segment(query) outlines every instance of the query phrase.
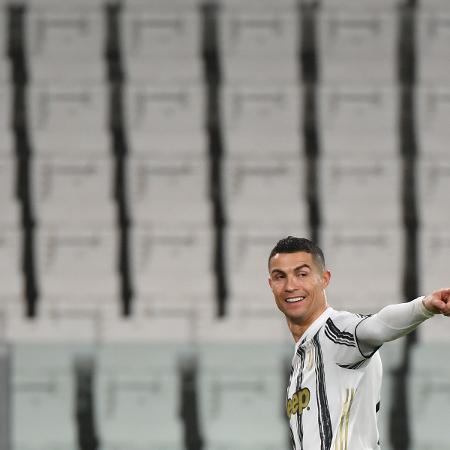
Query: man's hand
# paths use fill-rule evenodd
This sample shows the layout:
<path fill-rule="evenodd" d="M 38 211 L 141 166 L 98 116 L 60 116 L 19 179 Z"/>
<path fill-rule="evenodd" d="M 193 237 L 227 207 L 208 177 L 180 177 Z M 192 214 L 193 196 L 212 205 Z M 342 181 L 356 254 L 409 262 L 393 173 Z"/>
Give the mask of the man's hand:
<path fill-rule="evenodd" d="M 436 314 L 438 313 L 442 314 L 446 316 L 450 316 L 450 288 L 446 288 L 448 289 L 443 289 L 435 291 L 423 298 L 423 303 L 426 309 Z"/>

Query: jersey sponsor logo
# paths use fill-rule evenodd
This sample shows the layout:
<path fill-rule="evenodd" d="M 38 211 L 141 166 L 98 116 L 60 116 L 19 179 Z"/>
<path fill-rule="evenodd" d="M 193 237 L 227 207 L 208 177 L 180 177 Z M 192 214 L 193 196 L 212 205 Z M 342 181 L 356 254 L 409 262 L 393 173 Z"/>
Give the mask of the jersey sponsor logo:
<path fill-rule="evenodd" d="M 310 401 L 310 390 L 307 388 L 302 388 L 293 394 L 291 398 L 287 400 L 286 407 L 286 412 L 289 419 L 293 415 L 297 414 L 302 414 L 305 408 L 308 408 Z"/>

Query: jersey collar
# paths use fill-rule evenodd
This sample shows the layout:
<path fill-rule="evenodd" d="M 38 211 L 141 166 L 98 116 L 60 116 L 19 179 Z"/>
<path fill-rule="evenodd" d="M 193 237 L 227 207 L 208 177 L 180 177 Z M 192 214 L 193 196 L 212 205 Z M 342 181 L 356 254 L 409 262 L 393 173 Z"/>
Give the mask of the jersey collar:
<path fill-rule="evenodd" d="M 333 310 L 329 305 L 326 310 L 310 325 L 296 344 L 295 348 L 297 350 L 299 346 L 303 345 L 306 342 L 312 339 L 317 332 L 323 325 L 330 316 Z"/>

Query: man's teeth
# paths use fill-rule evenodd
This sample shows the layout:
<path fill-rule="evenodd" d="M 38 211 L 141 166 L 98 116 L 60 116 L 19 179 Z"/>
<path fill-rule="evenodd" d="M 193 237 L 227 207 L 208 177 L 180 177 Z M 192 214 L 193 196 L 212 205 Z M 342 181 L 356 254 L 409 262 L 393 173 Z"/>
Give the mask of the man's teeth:
<path fill-rule="evenodd" d="M 292 298 L 287 298 L 285 301 L 289 303 L 294 303 L 304 300 L 305 297 L 294 297 Z"/>

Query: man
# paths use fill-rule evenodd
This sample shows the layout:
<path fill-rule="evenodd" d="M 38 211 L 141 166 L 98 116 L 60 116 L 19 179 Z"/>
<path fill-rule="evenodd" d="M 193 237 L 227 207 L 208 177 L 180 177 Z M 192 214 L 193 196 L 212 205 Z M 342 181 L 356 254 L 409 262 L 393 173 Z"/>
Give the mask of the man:
<path fill-rule="evenodd" d="M 269 283 L 279 309 L 286 317 L 288 326 L 296 342 L 287 395 L 286 410 L 289 420 L 294 450 L 379 450 L 377 423 L 377 414 L 379 407 L 382 370 L 380 357 L 377 351 L 382 344 L 405 335 L 415 329 L 421 322 L 438 313 L 450 316 L 450 289 L 439 290 L 410 302 L 388 306 L 370 317 L 334 310 L 328 305 L 325 290 L 329 283 L 331 275 L 326 267 L 322 250 L 312 242 L 306 239 L 289 236 L 276 244 L 269 256 Z"/>

